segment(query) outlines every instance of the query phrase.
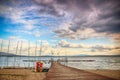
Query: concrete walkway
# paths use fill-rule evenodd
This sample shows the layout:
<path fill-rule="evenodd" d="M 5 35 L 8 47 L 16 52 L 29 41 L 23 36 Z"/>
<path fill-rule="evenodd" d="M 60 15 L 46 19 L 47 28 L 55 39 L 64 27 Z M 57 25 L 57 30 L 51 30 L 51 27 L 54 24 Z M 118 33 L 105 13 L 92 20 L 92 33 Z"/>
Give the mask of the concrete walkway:
<path fill-rule="evenodd" d="M 48 73 L 47 74 L 46 79 L 44 80 L 117 80 L 115 79 L 114 79 L 104 76 L 93 73 L 88 72 L 84 70 L 77 69 L 65 66 L 60 64 L 56 62 L 53 62 L 51 67 Z"/>

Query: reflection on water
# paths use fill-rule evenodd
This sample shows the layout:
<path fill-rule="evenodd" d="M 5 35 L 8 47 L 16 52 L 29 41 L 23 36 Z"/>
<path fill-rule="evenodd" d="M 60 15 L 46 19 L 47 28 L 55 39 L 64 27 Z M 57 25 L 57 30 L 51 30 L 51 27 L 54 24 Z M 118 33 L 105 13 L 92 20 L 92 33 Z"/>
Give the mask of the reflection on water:
<path fill-rule="evenodd" d="M 95 60 L 93 61 L 88 61 L 74 62 L 68 62 L 66 65 L 80 69 L 105 69 L 116 70 L 120 70 L 120 57 L 82 57 L 78 58 L 69 58 L 68 60 L 72 59 L 85 60 Z"/>
<path fill-rule="evenodd" d="M 69 66 L 81 69 L 109 69 L 114 70 L 112 69 L 116 70 L 120 70 L 120 57 L 66 57 L 68 58 L 64 57 L 55 57 L 52 59 L 57 60 L 59 61 L 63 64 Z M 7 60 L 7 57 L 2 57 L 1 55 L 0 60 L 0 67 L 6 67 L 4 66 L 13 67 L 13 66 L 20 67 L 35 67 L 35 61 L 40 61 L 40 60 L 44 61 L 44 67 L 49 67 L 51 66 L 51 62 L 49 61 L 53 58 L 51 57 L 8 57 L 8 64 L 6 60 Z M 61 61 L 65 61 L 63 62 L 62 63 Z"/>

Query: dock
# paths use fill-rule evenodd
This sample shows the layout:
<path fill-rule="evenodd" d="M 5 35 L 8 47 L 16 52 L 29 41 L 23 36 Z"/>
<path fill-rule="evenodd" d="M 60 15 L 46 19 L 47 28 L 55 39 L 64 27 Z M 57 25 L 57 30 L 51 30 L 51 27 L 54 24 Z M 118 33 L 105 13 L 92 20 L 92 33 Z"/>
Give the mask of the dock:
<path fill-rule="evenodd" d="M 52 62 L 52 63 L 51 67 L 46 76 L 46 79 L 44 80 L 117 80 L 115 79 L 114 79 L 104 76 L 93 73 L 83 70 L 70 67 L 66 66 L 56 62 Z"/>

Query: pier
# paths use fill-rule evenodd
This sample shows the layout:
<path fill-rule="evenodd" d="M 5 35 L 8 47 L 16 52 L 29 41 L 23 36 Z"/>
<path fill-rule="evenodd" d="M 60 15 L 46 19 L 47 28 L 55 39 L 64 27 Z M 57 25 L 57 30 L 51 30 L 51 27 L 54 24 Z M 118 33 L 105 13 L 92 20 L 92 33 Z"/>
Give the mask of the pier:
<path fill-rule="evenodd" d="M 52 62 L 51 68 L 50 69 L 46 76 L 46 79 L 44 80 L 117 80 L 115 79 L 114 79 L 104 76 L 93 73 L 83 70 L 72 68 L 61 64 L 56 62 Z"/>

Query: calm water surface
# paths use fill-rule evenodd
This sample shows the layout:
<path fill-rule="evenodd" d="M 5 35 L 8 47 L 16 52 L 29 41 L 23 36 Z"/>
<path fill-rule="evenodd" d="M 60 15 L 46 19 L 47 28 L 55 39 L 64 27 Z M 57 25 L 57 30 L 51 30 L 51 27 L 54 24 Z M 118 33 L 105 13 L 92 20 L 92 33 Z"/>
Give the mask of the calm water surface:
<path fill-rule="evenodd" d="M 41 61 L 40 60 L 44 61 L 44 67 L 48 67 L 48 69 L 51 65 L 51 62 L 48 60 L 51 60 L 53 58 L 55 60 L 59 60 L 57 59 L 62 60 L 66 61 L 65 62 L 61 62 L 62 64 L 73 67 L 80 69 L 105 69 L 116 70 L 120 70 L 120 57 L 54 57 L 54 58 L 52 57 L 5 57 L 1 56 L 0 59 L 0 67 L 6 67 L 4 66 L 13 67 L 13 66 L 20 67 L 35 67 L 35 61 L 37 60 Z M 75 61 L 73 60 L 79 60 L 77 61 L 73 62 Z M 93 61 L 88 61 L 91 60 Z M 8 64 L 7 62 L 8 60 Z"/>

